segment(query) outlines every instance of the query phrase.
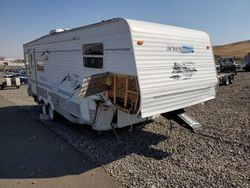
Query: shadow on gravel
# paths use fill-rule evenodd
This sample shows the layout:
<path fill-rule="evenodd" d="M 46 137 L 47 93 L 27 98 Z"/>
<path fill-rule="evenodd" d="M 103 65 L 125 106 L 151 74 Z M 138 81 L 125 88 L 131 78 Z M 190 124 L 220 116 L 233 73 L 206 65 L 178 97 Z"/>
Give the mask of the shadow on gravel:
<path fill-rule="evenodd" d="M 115 129 L 120 139 L 119 142 L 112 131 L 105 131 L 100 134 L 96 131 L 92 130 L 89 126 L 84 126 L 71 123 L 63 118 L 60 115 L 56 122 L 43 122 L 52 128 L 52 130 L 62 137 L 74 146 L 83 153 L 86 157 L 99 166 L 105 165 L 125 157 L 131 154 L 143 155 L 145 157 L 152 158 L 157 160 L 161 160 L 170 157 L 172 153 L 156 149 L 154 146 L 168 139 L 168 135 L 154 133 L 143 130 L 144 123 L 135 125 L 133 130 L 129 131 L 130 127 L 126 127 L 121 129 Z"/>
<path fill-rule="evenodd" d="M 170 156 L 170 153 L 155 149 L 154 146 L 160 142 L 166 140 L 168 136 L 145 131 L 138 125 L 132 132 L 128 132 L 128 128 L 117 130 L 119 136 L 122 142 L 118 142 L 111 130 L 100 135 L 88 127 L 76 125 L 69 122 L 63 118 L 61 118 L 55 122 L 42 122 L 39 118 L 39 106 L 28 106 L 20 107 L 16 106 L 0 107 L 0 179 L 7 178 L 45 178 L 79 174 L 83 173 L 99 166 L 105 165 L 122 158 L 133 153 L 139 155 L 160 160 Z M 72 145 L 78 149 L 73 148 Z M 52 131 L 56 133 L 55 135 Z"/>

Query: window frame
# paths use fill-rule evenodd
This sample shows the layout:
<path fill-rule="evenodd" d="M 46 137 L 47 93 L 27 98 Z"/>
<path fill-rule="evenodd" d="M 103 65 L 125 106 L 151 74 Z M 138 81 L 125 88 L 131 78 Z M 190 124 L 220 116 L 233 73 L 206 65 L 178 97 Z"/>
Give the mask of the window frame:
<path fill-rule="evenodd" d="M 104 44 L 101 42 L 97 43 L 88 43 L 82 44 L 82 50 L 83 66 L 85 68 L 97 69 L 103 69 L 104 67 Z M 93 54 L 86 54 L 86 47 L 89 45 L 101 45 L 102 53 L 101 55 Z M 99 59 L 101 58 L 102 60 L 101 65 L 100 67 L 96 67 L 89 65 L 91 66 L 86 65 L 87 62 L 86 62 L 85 58 Z M 96 61 L 95 62 L 96 64 Z"/>
<path fill-rule="evenodd" d="M 30 76 L 30 71 L 31 67 L 29 59 L 29 52 L 24 52 L 24 56 L 25 68 L 27 75 Z"/>
<path fill-rule="evenodd" d="M 28 59 L 30 67 L 30 68 L 34 68 L 33 57 L 32 53 L 29 52 L 28 55 L 29 53 Z"/>
<path fill-rule="evenodd" d="M 40 59 L 36 60 L 36 70 L 42 72 L 46 71 L 45 70 L 45 61 Z M 39 62 L 42 62 L 43 65 L 40 65 Z"/>

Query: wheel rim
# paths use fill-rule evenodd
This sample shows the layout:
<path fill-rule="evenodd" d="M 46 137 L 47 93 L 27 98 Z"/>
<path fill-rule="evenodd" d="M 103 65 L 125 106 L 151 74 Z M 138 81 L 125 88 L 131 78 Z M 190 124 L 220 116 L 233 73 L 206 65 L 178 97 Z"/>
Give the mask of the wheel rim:
<path fill-rule="evenodd" d="M 54 111 L 51 107 L 50 105 L 49 108 L 49 117 L 52 121 L 54 118 Z"/>
<path fill-rule="evenodd" d="M 42 110 L 43 114 L 47 114 L 47 111 L 46 106 L 43 102 L 42 106 Z"/>

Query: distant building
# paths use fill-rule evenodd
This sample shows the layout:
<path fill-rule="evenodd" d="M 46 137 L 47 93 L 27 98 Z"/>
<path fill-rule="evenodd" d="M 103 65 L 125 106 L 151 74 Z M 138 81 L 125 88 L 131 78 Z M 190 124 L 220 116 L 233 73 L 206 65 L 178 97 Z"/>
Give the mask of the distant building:
<path fill-rule="evenodd" d="M 0 62 L 0 66 L 7 66 L 24 67 L 25 65 L 23 59 L 24 58 L 1 58 Z"/>

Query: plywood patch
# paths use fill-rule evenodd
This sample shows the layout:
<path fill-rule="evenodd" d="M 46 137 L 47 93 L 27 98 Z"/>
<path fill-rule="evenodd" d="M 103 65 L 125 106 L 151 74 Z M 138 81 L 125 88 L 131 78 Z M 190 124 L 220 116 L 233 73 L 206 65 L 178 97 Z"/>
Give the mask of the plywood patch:
<path fill-rule="evenodd" d="M 108 97 L 113 103 L 116 107 L 125 112 L 130 113 L 137 113 L 137 112 L 139 108 L 139 102 L 140 96 L 138 84 L 137 77 L 133 76 L 125 75 L 110 73 L 106 72 L 108 73 L 96 74 L 86 78 L 83 80 L 83 84 L 79 95 L 81 97 L 86 97 L 100 93 L 102 93 Z"/>
<path fill-rule="evenodd" d="M 108 77 L 108 73 L 100 73 L 102 74 L 97 74 L 87 77 L 83 80 L 82 88 L 81 88 L 79 96 L 82 97 L 86 97 L 100 93 L 101 93 L 108 90 L 108 84 L 107 86 Z"/>

